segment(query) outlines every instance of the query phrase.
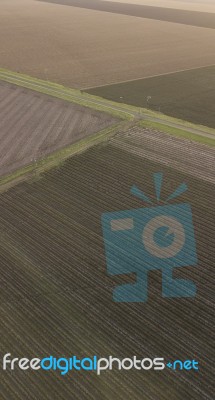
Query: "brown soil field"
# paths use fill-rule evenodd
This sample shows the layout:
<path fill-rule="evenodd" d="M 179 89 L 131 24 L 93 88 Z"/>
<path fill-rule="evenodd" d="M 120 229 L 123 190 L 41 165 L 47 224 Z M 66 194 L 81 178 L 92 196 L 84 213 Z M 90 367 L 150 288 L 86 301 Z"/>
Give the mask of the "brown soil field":
<path fill-rule="evenodd" d="M 169 136 L 152 130 L 132 126 L 126 133 L 118 132 L 114 138 L 66 161 L 63 165 L 44 174 L 39 180 L 18 185 L 0 196 L 0 271 L 1 291 L 0 314 L 0 354 L 10 353 L 15 357 L 75 356 L 82 357 L 96 355 L 106 357 L 110 355 L 121 358 L 130 357 L 164 357 L 166 361 L 177 359 L 196 359 L 199 363 L 199 371 L 174 371 L 166 369 L 162 371 L 104 371 L 99 377 L 93 372 L 83 372 L 73 371 L 62 377 L 58 371 L 48 372 L 36 371 L 3 371 L 1 379 L 1 400 L 34 399 L 52 400 L 86 399 L 127 400 L 212 400 L 214 396 L 213 384 L 214 364 L 212 357 L 213 340 L 214 300 L 213 278 L 214 270 L 214 178 L 211 167 L 214 162 L 214 151 L 205 146 Z M 181 182 L 186 182 L 190 190 L 172 203 L 189 202 L 192 207 L 198 255 L 198 265 L 177 270 L 175 276 L 193 280 L 197 286 L 197 296 L 192 299 L 166 299 L 161 297 L 161 274 L 157 271 L 149 276 L 149 298 L 147 303 L 113 303 L 112 292 L 115 285 L 128 281 L 129 277 L 112 277 L 107 275 L 101 224 L 101 216 L 103 212 L 133 209 L 147 205 L 130 194 L 130 187 L 135 184 L 155 201 L 152 173 L 159 171 L 165 173 L 160 206 Z"/>
<path fill-rule="evenodd" d="M 103 113 L 58 99 L 10 84 L 0 81 L 0 177 L 42 158 L 46 155 L 86 137 L 107 127 L 115 123 L 117 119 Z"/>
<path fill-rule="evenodd" d="M 209 126 L 215 129 L 215 117 L 214 113 L 215 95 L 215 66 L 207 67 L 178 72 L 171 74 L 165 74 L 159 76 L 110 85 L 101 86 L 97 88 L 87 89 L 88 93 L 114 101 L 134 105 L 138 107 L 148 108 L 180 119 L 189 121 L 198 124 Z M 152 97 L 147 101 L 149 95 Z"/>
<path fill-rule="evenodd" d="M 186 69 L 215 64 L 215 30 L 158 21 L 65 6 L 30 0 L 1 0 L 0 5 L 0 65 L 5 68 L 63 84 L 72 87 L 84 88 L 135 79 Z"/>
<path fill-rule="evenodd" d="M 105 12 L 114 13 L 125 15 L 134 16 L 140 18 L 147 18 L 154 20 L 158 20 L 177 23 L 215 29 L 215 22 L 214 15 L 210 13 L 196 11 L 173 9 L 162 7 L 158 7 L 146 5 L 136 4 L 132 3 L 132 4 L 120 2 L 107 2 L 103 0 L 37 0 L 35 1 L 39 1 L 75 7 L 97 10 Z"/>

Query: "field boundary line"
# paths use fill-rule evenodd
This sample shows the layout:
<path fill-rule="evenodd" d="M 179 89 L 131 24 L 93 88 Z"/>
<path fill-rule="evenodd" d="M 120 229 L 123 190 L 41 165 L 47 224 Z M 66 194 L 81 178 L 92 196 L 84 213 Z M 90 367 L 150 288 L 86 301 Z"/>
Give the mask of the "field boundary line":
<path fill-rule="evenodd" d="M 83 92 L 83 95 L 79 90 L 67 88 L 57 84 L 39 80 L 16 73 L 7 71 L 0 69 L 0 80 L 1 80 L 42 93 L 48 95 L 78 104 L 96 110 L 109 113 L 114 116 L 118 116 L 122 120 L 132 121 L 137 120 L 148 121 L 152 123 L 157 123 L 173 129 L 186 131 L 188 137 L 192 135 L 192 140 L 195 140 L 196 136 L 202 137 L 201 142 L 210 143 L 208 139 L 215 140 L 215 131 L 211 128 L 199 125 L 197 125 L 152 111 L 142 108 L 136 107 L 121 103 L 114 102 Z"/>
<path fill-rule="evenodd" d="M 190 122 L 178 119 L 158 112 L 143 108 L 122 103 L 119 103 L 99 97 L 99 96 L 89 94 L 86 92 L 80 92 L 79 90 L 65 87 L 61 85 L 45 81 L 25 75 L 8 71 L 0 68 L 0 80 L 3 80 L 10 83 L 15 84 L 11 79 L 18 81 L 17 86 L 20 86 L 62 99 L 76 103 L 93 109 L 98 109 L 85 103 L 91 103 L 95 105 L 107 108 L 119 113 L 120 112 L 127 114 L 127 119 L 131 117 L 136 117 L 144 119 L 149 117 L 153 120 L 154 118 L 165 121 L 166 124 L 171 123 L 177 124 L 190 129 L 195 129 L 196 133 L 203 135 L 207 133 L 215 135 L 214 129 L 206 126 L 194 124 Z M 51 89 L 56 94 L 48 93 Z M 64 95 L 71 98 L 65 99 Z M 30 87 L 25 85 L 33 85 L 34 87 Z M 4 77 L 1 77 L 2 73 Z M 23 80 L 24 84 L 21 84 Z"/>
<path fill-rule="evenodd" d="M 68 101 L 72 101 L 75 103 L 94 109 L 98 109 L 95 107 L 93 107 L 85 102 L 92 103 L 97 106 L 101 106 L 116 111 L 121 112 L 125 114 L 128 114 L 126 118 L 135 117 L 135 116 L 139 118 L 142 116 L 143 118 L 148 117 L 161 119 L 169 123 L 179 124 L 184 126 L 189 129 L 190 128 L 197 130 L 199 130 L 199 134 L 207 133 L 211 134 L 215 134 L 214 129 L 206 126 L 194 124 L 190 122 L 178 119 L 152 110 L 139 107 L 122 103 L 118 103 L 95 95 L 89 94 L 86 92 L 80 92 L 79 90 L 65 87 L 61 85 L 47 81 L 42 80 L 18 73 L 11 72 L 0 68 L 0 78 L 5 81 L 23 87 L 53 96 Z M 33 85 L 33 88 L 19 83 L 23 81 L 28 85 Z M 47 90 L 53 90 L 53 92 L 58 94 L 47 93 Z M 10 78 L 19 82 L 17 83 L 11 82 Z M 70 99 L 63 97 L 65 92 L 66 96 L 72 97 Z M 121 118 L 125 119 L 122 115 Z M 4 77 L 1 77 L 2 73 Z M 42 87 L 40 90 L 40 84 Z"/>
<path fill-rule="evenodd" d="M 115 124 L 96 133 L 89 136 L 70 145 L 60 149 L 44 157 L 13 172 L 7 175 L 0 177 L 0 193 L 4 192 L 22 182 L 27 181 L 38 179 L 40 175 L 53 168 L 57 167 L 69 158 L 85 151 L 94 146 L 104 142 L 108 140 L 117 133 L 119 129 L 121 130 L 129 124 L 128 121 L 124 121 L 117 124 Z"/>
<path fill-rule="evenodd" d="M 146 80 L 152 78 L 170 75 L 176 74 L 182 72 L 192 71 L 202 69 L 211 67 L 215 67 L 215 64 L 209 64 L 211 65 L 202 66 L 194 68 L 190 68 L 173 71 L 165 73 L 157 74 L 139 78 L 125 80 L 123 81 L 116 82 L 103 85 L 93 86 L 91 87 L 81 88 L 80 91 L 84 91 L 94 89 L 111 86 L 115 85 L 119 85 L 124 83 L 135 82 L 141 80 Z"/>
<path fill-rule="evenodd" d="M 100 102 L 93 100 L 93 96 L 89 95 L 86 97 L 81 94 L 81 91 L 79 96 L 72 93 L 75 89 L 71 89 L 71 93 L 69 92 L 70 88 L 63 87 L 58 89 L 58 88 L 53 87 L 49 84 L 44 81 L 44 83 L 36 83 L 29 80 L 18 77 L 12 75 L 12 76 L 5 74 L 2 76 L 0 70 L 0 79 L 18 86 L 24 87 L 28 89 L 37 91 L 44 94 L 48 95 L 78 104 L 82 105 L 95 110 L 104 111 L 103 109 L 98 109 L 98 107 L 104 107 L 108 110 L 112 110 L 111 115 L 119 116 L 123 119 L 133 118 L 135 114 L 128 110 L 124 109 L 119 109 L 109 104 L 105 101 Z M 127 118 L 119 115 L 120 113 L 127 114 Z M 90 102 L 94 107 L 89 104 Z"/>

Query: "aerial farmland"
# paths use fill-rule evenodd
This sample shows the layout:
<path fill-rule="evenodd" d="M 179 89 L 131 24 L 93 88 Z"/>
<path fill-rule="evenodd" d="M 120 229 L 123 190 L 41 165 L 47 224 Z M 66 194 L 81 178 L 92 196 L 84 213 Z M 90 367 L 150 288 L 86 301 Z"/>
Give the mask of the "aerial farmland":
<path fill-rule="evenodd" d="M 34 355 L 63 354 L 112 354 L 127 357 L 131 354 L 153 356 L 154 352 L 170 358 L 176 353 L 178 358 L 183 358 L 190 354 L 196 354 L 202 367 L 198 374 L 171 374 L 137 373 L 121 371 L 109 373 L 105 372 L 99 376 L 74 372 L 62 377 L 57 373 L 34 373 L 24 380 L 22 374 L 5 372 L 2 382 L 2 400 L 19 398 L 40 398 L 42 392 L 43 398 L 70 399 L 71 392 L 78 399 L 101 399 L 104 392 L 109 400 L 123 400 L 129 391 L 132 399 L 190 399 L 213 399 L 211 359 L 210 354 L 213 338 L 212 332 L 213 276 L 214 263 L 213 250 L 214 213 L 212 208 L 214 180 L 212 169 L 215 159 L 213 150 L 204 145 L 174 138 L 154 130 L 137 127 L 131 127 L 125 132 L 119 130 L 108 142 L 95 146 L 83 153 L 69 159 L 60 166 L 46 173 L 38 180 L 21 184 L 0 195 L 0 215 L 1 235 L 0 254 L 1 276 L 1 353 L 7 348 L 18 357 L 24 354 L 29 357 Z M 182 182 L 189 184 L 189 191 L 180 197 L 177 202 L 191 202 L 198 245 L 199 266 L 182 268 L 176 272 L 177 277 L 195 280 L 198 290 L 197 299 L 165 299 L 161 297 L 161 276 L 158 271 L 149 275 L 149 300 L 144 306 L 140 303 L 112 303 L 113 289 L 116 285 L 132 281 L 132 276 L 109 276 L 106 269 L 101 224 L 101 214 L 106 212 L 146 207 L 145 203 L 129 193 L 134 183 L 156 203 L 152 177 L 157 170 L 164 173 L 161 204 L 165 204 L 166 197 Z M 34 387 L 34 396 L 30 396 Z"/>
<path fill-rule="evenodd" d="M 48 0 L 44 1 L 34 0 L 1 0 L 0 33 L 2 40 L 0 52 L 1 64 L 3 68 L 53 82 L 62 84 L 67 87 L 79 89 L 113 100 L 151 109 L 159 112 L 195 123 L 214 127 L 213 109 L 214 99 L 215 31 L 213 2 L 206 1 L 206 9 L 198 2 L 190 2 L 190 8 L 181 1 L 167 1 L 162 6 L 160 1 L 153 2 L 153 8 L 147 2 L 133 1 L 134 6 L 128 2 L 115 2 L 95 0 L 93 2 L 82 0 Z M 148 96 L 152 97 L 152 101 L 146 102 Z M 16 34 L 16 42 L 13 41 Z"/>
<path fill-rule="evenodd" d="M 139 18 L 132 16 L 87 9 L 78 7 L 64 6 L 62 1 L 57 1 L 57 3 L 32 0 L 1 0 L 0 26 L 1 46 L 1 67 L 27 74 L 31 76 L 59 83 L 74 88 L 86 88 L 142 78 L 181 70 L 200 67 L 215 64 L 215 30 L 170 22 Z M 85 2 L 81 0 L 75 3 L 89 5 L 90 1 Z"/>
<path fill-rule="evenodd" d="M 0 300 L 0 377 L 0 400 L 214 400 L 213 328 L 214 324 L 214 242 L 215 219 L 214 209 L 215 121 L 214 114 L 215 92 L 215 8 L 212 0 L 115 0 L 0 0 Z M 118 368 L 116 359 L 112 369 L 101 371 L 100 375 L 89 367 L 66 370 L 66 360 L 74 356 L 82 359 L 111 357 L 128 360 L 133 357 L 150 361 L 158 357 L 165 360 L 164 370 L 150 368 Z M 187 245 L 174 258 L 161 256 L 152 270 L 148 254 L 154 255 L 146 244 L 151 232 L 144 236 L 145 223 L 165 209 L 183 229 L 175 230 L 163 223 L 153 234 L 153 241 L 162 253 L 179 239 Z M 45 369 L 25 368 L 26 361 L 46 358 Z M 144 273 L 147 278 L 141 284 L 140 296 L 134 293 L 139 279 Z M 49 370 L 46 361 L 52 357 L 58 358 L 58 363 Z M 179 368 L 173 369 L 174 359 L 179 363 Z M 190 368 L 194 361 L 199 371 Z M 8 364 L 4 363 L 4 354 L 8 355 Z M 20 367 L 19 359 L 24 360 L 24 368 Z M 133 217 L 138 212 L 144 219 Z M 175 292 L 170 285 L 176 281 Z M 122 297 L 115 298 L 116 290 Z M 134 297 L 127 298 L 128 290 Z M 184 214 L 184 207 L 190 211 Z"/>

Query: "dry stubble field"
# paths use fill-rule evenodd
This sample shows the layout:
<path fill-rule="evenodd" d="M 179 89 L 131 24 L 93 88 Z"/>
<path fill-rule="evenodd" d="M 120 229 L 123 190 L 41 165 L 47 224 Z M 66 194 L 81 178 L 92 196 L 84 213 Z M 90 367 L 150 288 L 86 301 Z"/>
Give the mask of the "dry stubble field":
<path fill-rule="evenodd" d="M 42 158 L 46 155 L 86 137 L 110 126 L 117 122 L 117 118 L 112 118 L 110 115 L 55 98 L 0 81 L 0 140 L 1 144 L 0 149 L 0 176 L 5 175 L 17 169 Z"/>
<path fill-rule="evenodd" d="M 215 63 L 215 30 L 134 17 L 72 7 L 31 0 L 0 0 L 0 35 L 1 39 L 0 54 L 0 66 L 6 68 L 73 87 L 83 88 L 107 84 L 185 69 L 194 68 Z"/>
<path fill-rule="evenodd" d="M 199 362 L 200 371 L 134 371 L 104 372 L 99 376 L 92 372 L 72 372 L 62 378 L 57 371 L 43 373 L 17 370 L 12 374 L 8 371 L 1 376 L 1 400 L 71 399 L 116 400 L 174 400 L 213 400 L 213 374 L 214 364 L 211 355 L 213 340 L 214 298 L 213 294 L 214 248 L 214 219 L 213 202 L 214 177 L 210 169 L 214 161 L 214 152 L 206 146 L 175 138 L 152 130 L 135 127 L 124 133 L 120 132 L 107 143 L 103 143 L 67 160 L 63 165 L 46 173 L 37 181 L 18 185 L 0 196 L 0 259 L 1 301 L 0 306 L 1 336 L 0 351 L 3 355 L 6 350 L 18 357 L 44 357 L 51 354 L 58 357 L 76 355 L 80 357 L 96 355 L 103 357 L 111 355 L 121 358 L 136 356 L 141 358 L 159 356 L 167 360 L 196 358 Z M 107 277 L 100 216 L 103 212 L 146 207 L 144 203 L 130 194 L 130 187 L 135 184 L 155 201 L 152 173 L 163 171 L 162 201 L 166 199 L 180 183 L 186 181 L 190 190 L 172 203 L 188 202 L 192 205 L 198 256 L 198 265 L 177 270 L 175 276 L 192 279 L 197 286 L 197 296 L 193 299 L 165 299 L 161 297 L 161 273 L 152 273 L 149 278 L 149 301 L 144 304 L 112 303 L 112 291 L 114 286 L 129 280 L 134 277 Z"/>

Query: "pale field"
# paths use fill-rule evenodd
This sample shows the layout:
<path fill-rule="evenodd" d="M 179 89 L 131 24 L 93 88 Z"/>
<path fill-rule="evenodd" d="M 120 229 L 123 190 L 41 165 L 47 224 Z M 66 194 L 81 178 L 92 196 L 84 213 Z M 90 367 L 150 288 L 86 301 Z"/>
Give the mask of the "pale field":
<path fill-rule="evenodd" d="M 187 69 L 215 64 L 215 30 L 134 17 L 76 8 L 30 0 L 0 0 L 0 66 L 9 69 L 77 88 L 85 88 L 135 79 Z"/>
<path fill-rule="evenodd" d="M 183 10 L 187 10 L 205 12 L 215 13 L 215 0 L 197 0 L 199 1 L 191 0 L 138 0 L 103 0 L 106 1 L 110 1 L 124 3 L 143 5 L 147 5 L 151 6 L 160 7 L 171 8 Z"/>
<path fill-rule="evenodd" d="M 13 172 L 19 168 L 23 167 L 43 158 L 45 156 L 67 146 L 109 127 L 119 121 L 108 114 L 100 112 L 65 101 L 37 93 L 33 91 L 0 81 L 0 177 Z"/>

